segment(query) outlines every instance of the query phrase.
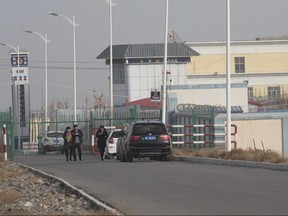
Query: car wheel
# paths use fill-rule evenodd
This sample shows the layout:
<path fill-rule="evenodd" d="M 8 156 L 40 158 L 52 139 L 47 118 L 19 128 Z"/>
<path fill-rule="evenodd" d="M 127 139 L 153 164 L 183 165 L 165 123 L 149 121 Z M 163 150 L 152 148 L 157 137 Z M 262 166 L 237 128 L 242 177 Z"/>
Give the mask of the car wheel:
<path fill-rule="evenodd" d="M 119 159 L 121 162 L 125 162 L 123 160 L 123 155 L 121 150 L 119 153 Z"/>
<path fill-rule="evenodd" d="M 127 155 L 127 162 L 133 162 L 133 156 L 131 155 Z"/>
<path fill-rule="evenodd" d="M 127 162 L 133 162 L 133 157 L 129 152 L 125 151 L 125 158 Z"/>
<path fill-rule="evenodd" d="M 167 155 L 165 155 L 165 161 L 171 161 L 171 154 Z"/>
<path fill-rule="evenodd" d="M 127 152 L 126 151 L 125 157 L 127 162 L 133 162 L 133 156 Z"/>
<path fill-rule="evenodd" d="M 126 162 L 127 160 L 126 154 L 122 151 L 121 153 L 122 157 L 122 162 Z"/>

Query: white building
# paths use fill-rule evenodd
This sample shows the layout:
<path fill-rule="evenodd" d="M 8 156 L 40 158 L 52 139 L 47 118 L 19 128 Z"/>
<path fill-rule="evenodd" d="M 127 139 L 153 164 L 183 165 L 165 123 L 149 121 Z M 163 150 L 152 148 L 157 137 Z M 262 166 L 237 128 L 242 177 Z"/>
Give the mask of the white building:
<path fill-rule="evenodd" d="M 163 63 L 164 55 L 164 44 L 132 44 L 128 45 L 113 45 L 113 98 L 115 106 L 126 104 L 128 102 L 144 98 L 150 97 L 151 90 L 161 90 L 163 73 L 164 67 Z M 187 64 L 191 61 L 191 57 L 200 55 L 185 44 L 173 43 L 169 43 L 167 48 L 168 56 L 167 72 L 169 80 L 173 80 L 173 85 L 183 85 L 187 84 Z M 110 47 L 107 47 L 97 58 L 106 60 L 106 64 L 110 64 Z"/>

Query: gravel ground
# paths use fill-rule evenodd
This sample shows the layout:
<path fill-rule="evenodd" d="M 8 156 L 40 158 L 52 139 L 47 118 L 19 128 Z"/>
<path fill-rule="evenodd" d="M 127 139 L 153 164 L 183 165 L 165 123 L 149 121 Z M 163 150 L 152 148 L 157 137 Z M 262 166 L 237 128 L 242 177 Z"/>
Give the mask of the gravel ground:
<path fill-rule="evenodd" d="M 49 180 L 35 174 L 31 171 L 16 164 L 8 162 L 0 162 L 0 215 L 114 215 L 100 207 L 92 205 L 92 203 L 80 196 L 72 193 L 71 191 L 60 182 Z"/>

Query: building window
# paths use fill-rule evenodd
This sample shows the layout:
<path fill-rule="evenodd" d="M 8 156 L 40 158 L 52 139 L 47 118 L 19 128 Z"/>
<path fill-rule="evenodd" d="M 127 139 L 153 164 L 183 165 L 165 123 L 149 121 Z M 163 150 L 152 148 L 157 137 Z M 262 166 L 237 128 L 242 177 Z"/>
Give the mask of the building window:
<path fill-rule="evenodd" d="M 125 84 L 125 80 L 124 65 L 122 64 L 116 64 L 114 65 L 113 66 L 113 84 Z"/>
<path fill-rule="evenodd" d="M 235 64 L 235 73 L 244 73 L 245 71 L 245 57 L 236 57 L 234 58 Z"/>
<path fill-rule="evenodd" d="M 277 87 L 268 87 L 268 98 L 276 98 L 280 96 L 280 87 L 279 86 Z"/>
<path fill-rule="evenodd" d="M 253 87 L 248 87 L 248 99 L 252 99 L 254 97 L 253 92 Z"/>

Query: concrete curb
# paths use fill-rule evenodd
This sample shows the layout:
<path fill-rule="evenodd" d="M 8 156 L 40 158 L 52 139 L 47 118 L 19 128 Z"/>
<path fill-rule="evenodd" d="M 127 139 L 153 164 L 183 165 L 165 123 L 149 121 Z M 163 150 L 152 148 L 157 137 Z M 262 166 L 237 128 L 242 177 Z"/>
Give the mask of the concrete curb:
<path fill-rule="evenodd" d="M 212 158 L 192 157 L 172 157 L 172 160 L 175 161 L 187 162 L 200 163 L 205 163 L 219 165 L 239 166 L 243 167 L 256 168 L 261 168 L 275 170 L 284 171 L 288 171 L 288 165 L 284 164 L 276 164 L 261 162 L 242 161 L 240 160 L 232 160 L 216 159 Z"/>
<path fill-rule="evenodd" d="M 59 183 L 63 184 L 63 186 L 67 188 L 73 193 L 79 196 L 81 196 L 85 199 L 93 204 L 97 209 L 101 210 L 103 209 L 108 211 L 113 214 L 121 216 L 125 215 L 124 214 L 115 209 L 100 201 L 80 189 L 77 188 L 72 185 L 64 180 L 55 176 L 51 175 L 36 169 L 22 164 L 17 164 L 19 165 L 23 168 L 25 168 L 31 171 L 35 174 L 53 181 L 61 182 Z"/>

